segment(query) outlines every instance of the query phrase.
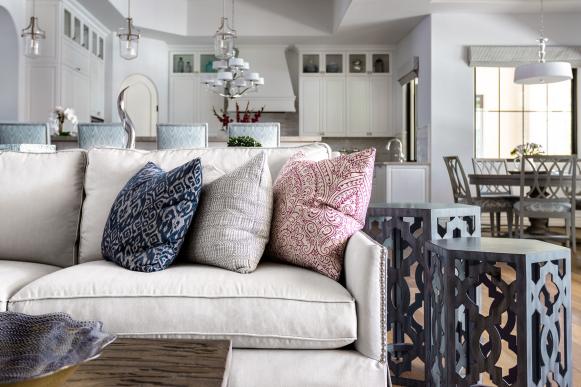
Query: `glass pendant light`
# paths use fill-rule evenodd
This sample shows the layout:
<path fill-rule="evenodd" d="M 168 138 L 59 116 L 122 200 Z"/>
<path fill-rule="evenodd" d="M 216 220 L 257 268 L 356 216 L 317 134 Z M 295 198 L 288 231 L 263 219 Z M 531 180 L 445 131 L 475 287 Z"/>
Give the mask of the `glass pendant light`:
<path fill-rule="evenodd" d="M 38 19 L 35 15 L 35 1 L 33 1 L 33 10 L 32 15 L 30 19 L 29 25 L 21 31 L 21 37 L 24 38 L 24 53 L 27 57 L 34 58 L 41 54 L 40 49 L 41 49 L 40 40 L 46 38 L 45 32 L 38 27 Z"/>
<path fill-rule="evenodd" d="M 518 84 L 544 84 L 560 82 L 573 79 L 571 64 L 567 62 L 546 62 L 546 44 L 549 40 L 544 37 L 544 2 L 541 0 L 540 28 L 539 49 L 539 61 L 536 63 L 525 64 L 517 67 L 515 73 L 514 82 Z"/>
<path fill-rule="evenodd" d="M 221 18 L 220 25 L 214 36 L 214 56 L 219 59 L 226 60 L 235 56 L 235 47 L 236 31 L 229 24 L 228 18 L 225 15 L 225 0 L 223 0 L 223 14 Z M 232 2 L 232 22 L 234 19 L 234 0 Z"/>
<path fill-rule="evenodd" d="M 121 57 L 127 60 L 131 60 L 137 58 L 138 54 L 140 34 L 140 31 L 133 26 L 133 20 L 130 13 L 130 0 L 128 0 L 128 8 L 127 27 L 123 27 L 119 29 L 117 36 L 119 37 L 119 45 L 120 53 Z"/>

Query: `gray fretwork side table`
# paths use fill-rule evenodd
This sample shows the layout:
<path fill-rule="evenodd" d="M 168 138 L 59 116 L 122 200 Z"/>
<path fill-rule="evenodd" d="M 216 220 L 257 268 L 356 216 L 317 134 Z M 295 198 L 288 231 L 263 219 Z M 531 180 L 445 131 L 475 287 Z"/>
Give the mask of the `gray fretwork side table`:
<path fill-rule="evenodd" d="M 425 264 L 424 247 L 425 241 L 466 236 L 480 236 L 480 207 L 458 204 L 442 204 L 432 203 L 412 204 L 388 203 L 379 205 L 370 205 L 368 210 L 365 231 L 377 241 L 388 248 L 389 258 L 386 289 L 388 293 L 387 301 L 388 353 L 388 361 L 393 383 L 406 386 L 425 386 L 425 343 L 430 341 L 425 336 L 424 326 L 428 324 L 424 319 L 424 289 L 426 268 Z M 412 373 L 412 365 L 416 372 L 421 366 L 420 373 Z"/>
<path fill-rule="evenodd" d="M 461 238 L 451 240 L 427 242 L 426 257 L 431 283 L 425 285 L 430 304 L 432 341 L 427 353 L 431 386 L 473 386 L 483 377 L 482 383 L 505 387 L 511 386 L 526 387 L 557 386 L 572 387 L 571 340 L 571 258 L 569 249 L 539 241 L 490 238 Z M 478 303 L 474 296 L 478 288 L 480 296 Z"/>

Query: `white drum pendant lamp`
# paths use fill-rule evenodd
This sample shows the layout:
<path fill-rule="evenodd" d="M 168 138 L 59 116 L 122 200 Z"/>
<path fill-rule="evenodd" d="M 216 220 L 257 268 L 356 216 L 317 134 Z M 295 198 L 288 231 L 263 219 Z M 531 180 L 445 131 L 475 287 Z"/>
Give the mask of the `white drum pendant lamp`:
<path fill-rule="evenodd" d="M 514 82 L 518 84 L 530 85 L 531 84 L 546 84 L 560 82 L 573 79 L 572 69 L 570 63 L 566 62 L 546 62 L 546 44 L 548 39 L 544 37 L 544 5 L 543 0 L 541 0 L 540 28 L 539 49 L 539 62 L 521 65 L 516 68 L 515 73 Z"/>

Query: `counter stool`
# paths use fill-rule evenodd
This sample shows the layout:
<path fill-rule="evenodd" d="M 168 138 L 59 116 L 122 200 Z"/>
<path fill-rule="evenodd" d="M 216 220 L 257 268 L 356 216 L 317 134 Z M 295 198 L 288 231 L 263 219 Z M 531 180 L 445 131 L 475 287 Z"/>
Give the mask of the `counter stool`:
<path fill-rule="evenodd" d="M 480 383 L 499 386 L 539 387 L 548 385 L 565 387 L 572 385 L 571 294 L 571 257 L 569 249 L 540 241 L 490 238 L 458 238 L 426 242 L 427 277 L 432 279 L 426 285 L 426 292 L 429 302 L 425 308 L 431 342 L 426 344 L 426 354 L 428 361 L 427 379 L 431 386 L 472 386 Z"/>

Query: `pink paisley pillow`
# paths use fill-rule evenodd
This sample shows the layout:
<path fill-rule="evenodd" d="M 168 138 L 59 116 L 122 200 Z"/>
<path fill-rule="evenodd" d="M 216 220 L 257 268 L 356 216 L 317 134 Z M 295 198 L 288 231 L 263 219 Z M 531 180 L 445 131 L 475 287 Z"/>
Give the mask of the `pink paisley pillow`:
<path fill-rule="evenodd" d="M 371 148 L 360 152 L 327 160 L 319 161 L 304 160 L 304 155 L 301 151 L 289 159 L 282 169 L 273 187 L 274 205 L 269 250 L 271 256 L 280 260 L 316 271 L 338 281 L 342 270 L 344 251 L 348 240 L 356 232 L 363 228 L 371 193 L 375 154 L 375 149 Z"/>

